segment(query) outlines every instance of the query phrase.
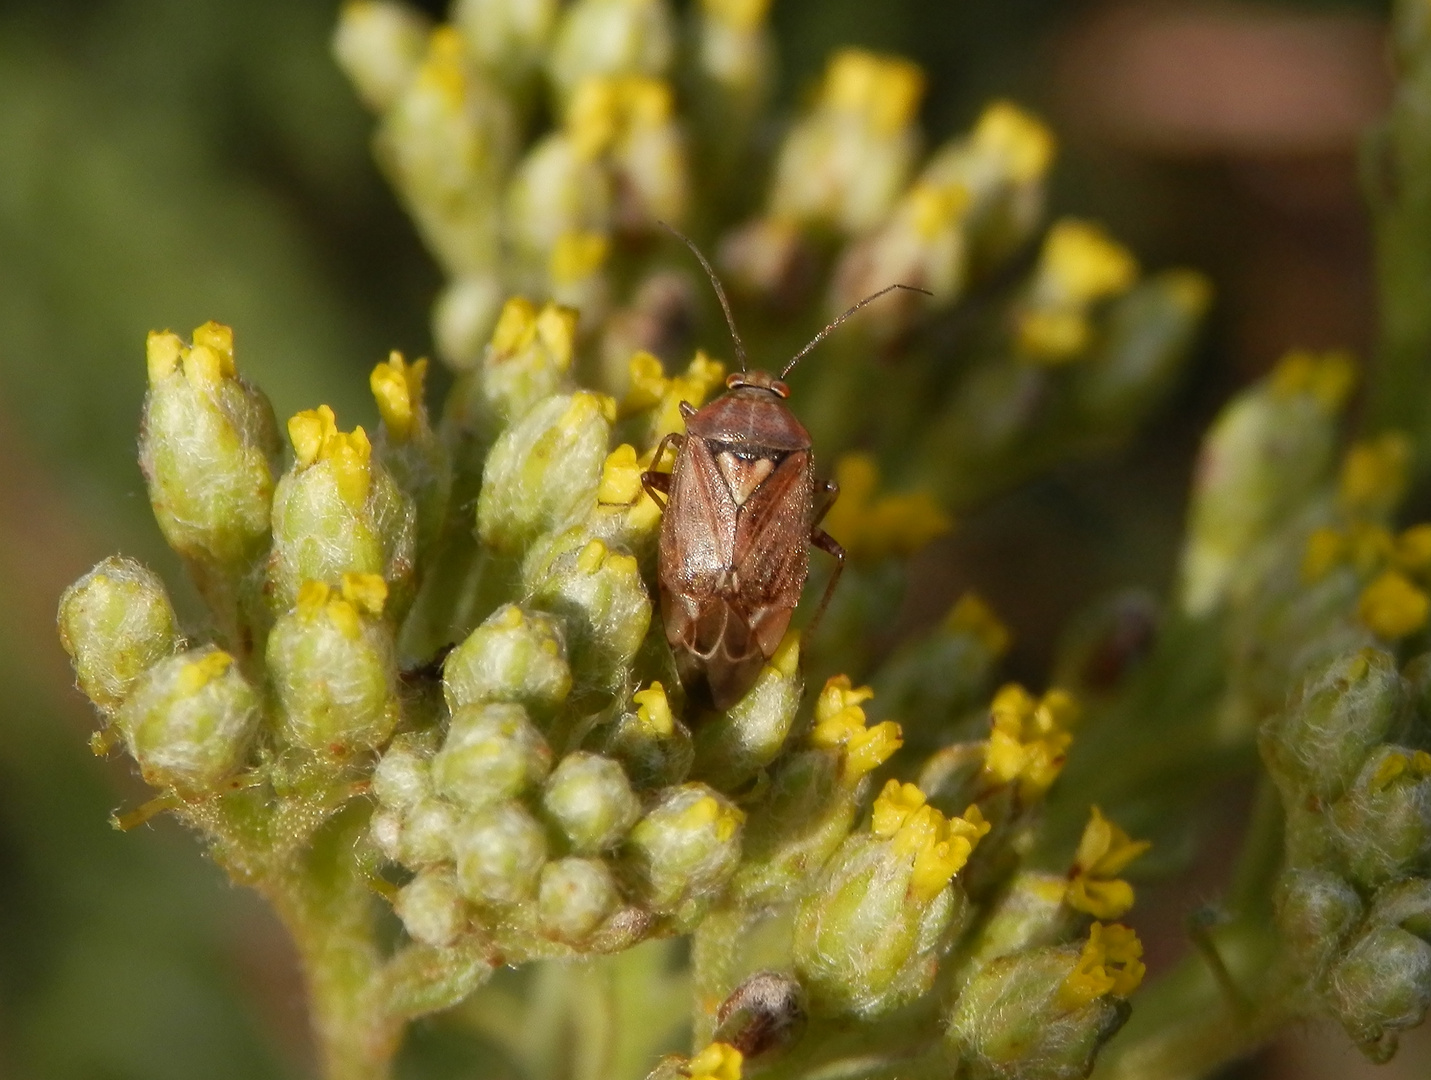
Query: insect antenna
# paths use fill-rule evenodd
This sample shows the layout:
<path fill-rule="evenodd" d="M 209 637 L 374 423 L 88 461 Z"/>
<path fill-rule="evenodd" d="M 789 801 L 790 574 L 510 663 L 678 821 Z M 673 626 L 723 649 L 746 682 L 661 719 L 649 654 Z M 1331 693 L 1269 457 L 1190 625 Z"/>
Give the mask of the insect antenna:
<path fill-rule="evenodd" d="M 794 356 L 780 373 L 779 378 L 784 379 L 799 361 L 845 321 L 861 309 L 875 300 L 894 290 L 902 290 L 919 293 L 928 296 L 934 296 L 932 292 L 921 288 L 904 284 L 892 284 L 859 301 L 836 318 L 826 326 L 803 348 Z"/>
<path fill-rule="evenodd" d="M 694 255 L 707 274 L 717 296 L 733 339 L 736 356 L 742 372 L 748 370 L 745 350 L 734 321 L 731 308 L 721 283 L 705 256 L 691 239 L 665 221 L 658 221 L 660 225 L 687 246 Z"/>

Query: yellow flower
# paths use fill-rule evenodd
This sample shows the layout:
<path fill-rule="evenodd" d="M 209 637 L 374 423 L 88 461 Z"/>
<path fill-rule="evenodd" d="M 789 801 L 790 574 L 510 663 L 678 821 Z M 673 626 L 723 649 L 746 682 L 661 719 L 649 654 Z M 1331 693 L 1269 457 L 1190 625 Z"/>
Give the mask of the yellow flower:
<path fill-rule="evenodd" d="M 1371 790 L 1378 792 L 1383 790 L 1399 777 L 1407 775 L 1416 780 L 1431 778 L 1431 754 L 1423 750 L 1418 750 L 1410 753 L 1396 752 L 1387 755 L 1378 767 L 1370 782 Z"/>
<path fill-rule="evenodd" d="M 555 285 L 567 285 L 585 280 L 602 269 L 606 261 L 610 247 L 608 238 L 601 232 L 577 230 L 563 233 L 556 241 L 548 260 L 548 275 Z"/>
<path fill-rule="evenodd" d="M 685 402 L 698 409 L 712 392 L 724 384 L 725 365 L 711 359 L 704 351 L 698 350 L 685 372 L 670 378 L 653 415 L 650 437 L 653 445 L 659 442 L 667 433 L 685 431 L 685 422 L 680 411 L 681 402 Z"/>
<path fill-rule="evenodd" d="M 633 700 L 637 707 L 637 716 L 642 727 L 654 734 L 661 736 L 668 736 L 674 731 L 674 717 L 662 683 L 655 681 L 648 687 L 633 694 Z"/>
<path fill-rule="evenodd" d="M 741 1080 L 742 1074 L 743 1054 L 728 1044 L 719 1042 L 712 1042 L 690 1060 L 685 1074 L 693 1080 Z"/>
<path fill-rule="evenodd" d="M 1056 143 L 1050 131 L 1040 120 L 1007 101 L 995 101 L 985 108 L 972 132 L 972 143 L 977 150 L 1003 161 L 1006 173 L 1014 182 L 1023 183 L 1037 179 L 1047 172 L 1056 150 Z"/>
<path fill-rule="evenodd" d="M 231 328 L 210 320 L 193 331 L 192 346 L 186 346 L 179 337 L 171 332 L 150 332 L 146 344 L 146 357 L 149 382 L 153 384 L 180 371 L 194 386 L 214 386 L 225 378 L 235 378 L 237 374 L 234 358 L 233 332 Z"/>
<path fill-rule="evenodd" d="M 370 376 L 370 386 L 387 432 L 394 442 L 403 443 L 409 438 L 422 403 L 424 382 L 428 364 L 427 359 L 420 359 L 409 365 L 398 351 L 392 351 L 387 362 L 376 365 Z"/>
<path fill-rule="evenodd" d="M 1082 950 L 1077 965 L 1060 987 L 1059 1002 L 1069 1010 L 1078 1009 L 1107 994 L 1126 998 L 1139 986 L 1146 971 L 1142 961 L 1143 947 L 1133 930 L 1120 924 L 1106 925 L 1095 921 L 1090 930 L 1090 935 Z"/>
<path fill-rule="evenodd" d="M 909 890 L 920 903 L 929 903 L 966 864 L 973 850 L 991 827 L 976 806 L 971 805 L 962 817 L 948 819 L 935 808 L 927 805 L 923 793 L 913 785 L 890 780 L 877 798 L 872 811 L 871 831 L 874 835 L 891 840 L 896 855 L 913 857 Z"/>
<path fill-rule="evenodd" d="M 1362 623 L 1382 638 L 1393 640 L 1409 635 L 1425 626 L 1431 610 L 1431 601 L 1425 592 L 1397 570 L 1382 571 L 1363 591 L 1358 602 L 1357 614 Z"/>
<path fill-rule="evenodd" d="M 627 523 L 634 531 L 644 534 L 655 528 L 661 518 L 661 509 L 645 489 L 641 481 L 642 475 L 650 466 L 654 451 L 638 459 L 634 448 L 629 444 L 621 444 L 604 461 L 597 496 L 598 504 L 629 507 L 626 517 Z"/>
<path fill-rule="evenodd" d="M 1049 232 L 1031 282 L 1028 309 L 1020 316 L 1017 331 L 1020 350 L 1039 363 L 1060 364 L 1074 360 L 1091 346 L 1092 332 L 1089 310 L 1092 305 L 1128 291 L 1137 279 L 1139 267 L 1130 252 L 1095 224 L 1069 219 L 1057 222 Z"/>
<path fill-rule="evenodd" d="M 924 76 L 919 66 L 901 58 L 884 56 L 861 49 L 845 49 L 836 53 L 828 65 L 821 94 L 822 105 L 833 111 L 861 116 L 877 132 L 892 135 L 910 122 L 923 94 Z"/>
<path fill-rule="evenodd" d="M 850 452 L 836 462 L 835 475 L 841 493 L 825 518 L 824 527 L 845 549 L 851 558 L 863 561 L 876 561 L 891 557 L 908 557 L 952 528 L 952 520 L 927 493 L 886 494 L 876 497 L 879 480 L 879 469 L 870 455 Z"/>
<path fill-rule="evenodd" d="M 1431 568 L 1431 524 L 1423 524 L 1408 528 L 1396 538 L 1394 548 L 1394 558 L 1399 566 L 1412 572 L 1424 572 Z"/>
<path fill-rule="evenodd" d="M 851 782 L 866 775 L 885 761 L 902 745 L 902 731 L 897 723 L 885 721 L 870 728 L 866 728 L 866 715 L 860 706 L 874 695 L 869 687 L 853 688 L 847 675 L 839 675 L 828 680 L 817 701 L 815 708 L 815 723 L 809 735 L 810 744 L 818 748 L 844 748 L 845 754 L 841 774 Z"/>
<path fill-rule="evenodd" d="M 337 430 L 335 413 L 328 405 L 321 405 L 315 410 L 306 410 L 295 415 L 288 421 L 288 430 L 299 468 L 309 468 L 321 462 L 330 462 L 339 491 L 350 505 L 357 506 L 366 500 L 371 484 L 371 445 L 363 428 L 358 425 L 349 434 Z"/>
<path fill-rule="evenodd" d="M 1355 443 L 1348 451 L 1342 465 L 1339 481 L 1339 498 L 1344 507 L 1355 512 L 1387 513 L 1399 503 L 1405 491 L 1412 449 L 1409 439 L 1401 432 L 1387 432 L 1372 440 Z"/>
<path fill-rule="evenodd" d="M 971 591 L 963 594 L 945 619 L 944 626 L 947 631 L 970 634 L 980 641 L 992 658 L 997 659 L 1006 654 L 1012 642 L 1012 636 L 1008 628 L 1001 622 L 988 604 L 977 594 Z"/>
<path fill-rule="evenodd" d="M 1284 397 L 1309 393 L 1329 412 L 1340 408 L 1356 382 L 1356 368 L 1350 354 L 1334 351 L 1319 355 L 1306 351 L 1297 350 L 1288 353 L 1276 366 L 1270 376 L 1270 388 L 1275 395 Z"/>
<path fill-rule="evenodd" d="M 227 652 L 217 650 L 207 654 L 200 659 L 191 661 L 185 664 L 180 673 L 178 687 L 180 693 L 186 695 L 196 694 L 210 682 L 224 675 L 233 664 L 233 657 Z"/>
<path fill-rule="evenodd" d="M 1126 832 L 1103 816 L 1096 806 L 1080 840 L 1066 897 L 1069 906 L 1100 919 L 1113 919 L 1123 916 L 1134 904 L 1134 893 L 1131 885 L 1116 876 L 1130 863 L 1150 848 L 1150 842 L 1132 840 Z"/>
<path fill-rule="evenodd" d="M 1011 683 L 999 691 L 991 706 L 991 734 L 987 745 L 984 770 L 996 783 L 1007 784 L 1017 782 L 1023 799 L 1038 798 L 1050 787 L 1061 771 L 1072 736 L 1068 729 L 1076 721 L 1077 707 L 1070 695 L 1060 689 L 1051 689 L 1038 703 L 1020 686 Z"/>

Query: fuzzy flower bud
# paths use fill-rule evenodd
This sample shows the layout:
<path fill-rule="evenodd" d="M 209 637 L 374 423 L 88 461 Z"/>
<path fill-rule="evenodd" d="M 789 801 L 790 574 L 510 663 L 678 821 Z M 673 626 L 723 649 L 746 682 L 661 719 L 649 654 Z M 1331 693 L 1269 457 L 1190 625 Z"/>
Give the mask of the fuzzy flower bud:
<path fill-rule="evenodd" d="M 1071 948 L 1039 948 L 999 958 L 980 969 L 958 997 L 946 1035 L 947 1044 L 975 1074 L 1007 1080 L 1040 1080 L 1088 1075 L 1100 1046 L 1127 1020 L 1128 1008 L 1123 999 L 1142 979 L 1141 945 L 1126 927 L 1094 925 L 1089 942 L 1081 953 Z"/>
<path fill-rule="evenodd" d="M 527 548 L 542 533 L 562 528 L 578 519 L 594 502 L 609 444 L 614 407 L 608 398 L 587 392 L 549 397 L 501 435 L 486 462 L 477 511 L 478 534 L 483 543 L 503 552 L 517 554 Z"/>
<path fill-rule="evenodd" d="M 468 912 L 451 869 L 434 867 L 422 870 L 408 883 L 399 890 L 394 906 L 395 911 L 410 936 L 415 940 L 439 948 L 451 945 L 466 928 Z"/>
<path fill-rule="evenodd" d="M 556 620 L 540 612 L 529 612 L 511 603 L 497 610 L 448 655 L 443 667 L 443 689 L 449 709 L 455 712 L 463 706 L 492 702 L 517 702 L 540 716 L 551 713 L 566 699 L 571 687 L 571 673 L 565 659 L 562 635 Z"/>
<path fill-rule="evenodd" d="M 338 431 L 332 410 L 327 405 L 295 415 L 287 425 L 295 453 L 294 467 L 280 479 L 273 501 L 273 549 L 268 570 L 275 606 L 281 611 L 296 605 L 300 588 L 309 580 L 339 586 L 344 574 L 375 575 L 385 580 L 392 591 L 409 592 L 414 568 L 415 514 L 413 505 L 382 467 L 372 461 L 371 444 L 361 426 L 348 433 Z"/>
<path fill-rule="evenodd" d="M 1302 505 L 1327 474 L 1335 444 L 1338 411 L 1354 383 L 1355 369 L 1346 355 L 1292 353 L 1261 383 L 1240 395 L 1225 409 L 1204 438 L 1195 478 L 1188 534 L 1181 567 L 1183 611 L 1193 616 L 1206 615 L 1238 589 L 1237 572 L 1253 548 Z"/>
<path fill-rule="evenodd" d="M 72 659 L 80 688 L 104 714 L 112 717 L 143 673 L 179 648 L 180 638 L 173 609 L 160 577 L 137 562 L 123 557 L 111 557 L 100 563 L 66 590 L 60 601 L 58 621 L 62 644 Z"/>
<path fill-rule="evenodd" d="M 374 366 L 369 383 L 382 420 L 376 451 L 379 459 L 399 487 L 413 501 L 416 517 L 416 557 L 420 562 L 435 542 L 446 514 L 452 479 L 452 467 L 447 447 L 432 430 L 423 396 L 428 361 L 423 358 L 409 365 L 399 352 L 392 352 L 387 362 Z"/>
<path fill-rule="evenodd" d="M 373 794 L 381 806 L 388 808 L 405 809 L 415 805 L 431 793 L 430 763 L 433 755 L 432 741 L 426 734 L 402 733 L 392 740 L 375 767 L 372 779 Z"/>
<path fill-rule="evenodd" d="M 1275 908 L 1279 932 L 1299 970 L 1308 977 L 1318 977 L 1363 915 L 1363 903 L 1353 886 L 1343 878 L 1326 870 L 1314 868 L 1295 868 L 1285 871 L 1278 884 L 1275 899 Z"/>
<path fill-rule="evenodd" d="M 1370 755 L 1346 794 L 1329 808 L 1336 840 L 1354 882 L 1365 888 L 1374 888 L 1402 878 L 1431 871 L 1431 752 L 1384 745 Z"/>
<path fill-rule="evenodd" d="M 392 813 L 391 822 L 379 822 L 379 815 L 375 815 L 373 826 L 374 837 L 388 857 L 410 868 L 419 868 L 447 863 L 453 859 L 453 838 L 457 830 L 460 814 L 452 804 L 437 798 L 425 798 L 398 812 L 383 811 L 382 817 Z M 384 830 L 391 830 L 391 835 L 381 835 Z"/>
<path fill-rule="evenodd" d="M 519 253 L 550 282 L 560 278 L 564 284 L 586 276 L 592 269 L 593 237 L 602 241 L 611 226 L 615 196 L 611 176 L 599 154 L 602 144 L 589 145 L 581 130 L 561 130 L 543 137 L 527 152 L 515 171 L 506 195 L 505 223 Z M 564 240 L 568 248 L 557 259 L 557 250 Z"/>
<path fill-rule="evenodd" d="M 499 191 L 515 150 L 516 129 L 512 106 L 476 65 L 459 31 L 445 24 L 432 31 L 421 64 L 382 118 L 375 142 L 378 157 L 404 200 L 424 240 L 450 275 L 483 275 L 495 267 L 499 246 Z"/>
<path fill-rule="evenodd" d="M 332 43 L 332 51 L 340 67 L 352 82 L 361 100 L 372 111 L 380 114 L 389 109 L 415 75 L 427 46 L 430 25 L 418 12 L 405 3 L 382 0 L 349 0 L 342 5 Z"/>
<path fill-rule="evenodd" d="M 674 58 L 675 30 L 670 12 L 663 0 L 578 0 L 563 13 L 549 59 L 549 72 L 558 96 L 565 101 L 584 79 L 593 76 L 639 75 L 658 76 L 665 74 Z"/>
<path fill-rule="evenodd" d="M 802 222 L 826 222 L 847 233 L 860 232 L 879 223 L 903 187 L 919 143 L 913 121 L 924 87 L 924 75 L 909 61 L 848 48 L 830 58 L 815 107 L 786 137 L 776 163 L 769 206 L 771 217 Z"/>
<path fill-rule="evenodd" d="M 547 781 L 542 800 L 546 812 L 560 827 L 578 853 L 589 854 L 608 850 L 620 842 L 640 817 L 641 806 L 620 764 L 612 759 L 593 753 L 578 751 L 564 757 Z"/>
<path fill-rule="evenodd" d="M 260 698 L 235 666 L 231 655 L 210 646 L 178 654 L 153 666 L 136 682 L 115 720 L 146 781 L 155 787 L 176 788 L 184 792 L 200 792 L 211 788 L 239 768 L 260 720 Z"/>
<path fill-rule="evenodd" d="M 1386 1062 L 1396 1051 L 1398 1032 L 1421 1024 L 1431 1003 L 1431 944 L 1398 927 L 1382 925 L 1370 928 L 1327 973 L 1328 1002 L 1350 1035 L 1373 1061 Z"/>
<path fill-rule="evenodd" d="M 233 331 L 228 327 L 210 321 L 195 330 L 191 347 L 171 333 L 150 333 L 147 344 L 149 384 L 140 439 L 140 461 L 156 519 L 170 546 L 186 558 L 222 568 L 236 568 L 260 553 L 269 533 L 269 511 L 274 489 L 273 465 L 278 453 L 276 426 L 267 397 L 238 378 L 234 362 Z"/>
<path fill-rule="evenodd" d="M 1381 650 L 1364 649 L 1348 657 L 1340 657 L 1308 677 L 1284 711 L 1268 720 L 1263 731 L 1263 747 L 1270 771 L 1281 784 L 1304 789 L 1327 803 L 1338 799 L 1357 776 L 1376 744 L 1396 737 L 1405 727 L 1408 693 L 1393 656 Z"/>
<path fill-rule="evenodd" d="M 685 923 L 690 921 L 721 891 L 740 860 L 743 813 L 714 790 L 702 784 L 691 783 L 662 791 L 652 809 L 636 824 L 629 837 L 626 852 L 648 906 L 657 912 L 674 914 Z"/>
<path fill-rule="evenodd" d="M 539 309 L 524 297 L 514 297 L 505 303 L 481 365 L 480 392 L 490 410 L 501 424 L 510 424 L 523 417 L 535 406 L 559 391 L 567 381 L 573 357 L 578 315 L 574 310 L 549 303 Z"/>
<path fill-rule="evenodd" d="M 576 680 L 591 683 L 618 681 L 645 637 L 650 624 L 651 603 L 634 556 L 612 551 L 599 539 L 591 539 L 579 549 L 559 558 L 534 596 L 534 604 L 563 619 L 567 632 L 572 666 Z"/>
<path fill-rule="evenodd" d="M 267 642 L 267 660 L 280 710 L 282 734 L 292 743 L 307 749 L 340 755 L 381 745 L 391 734 L 401 713 L 396 691 L 396 668 L 391 630 L 381 618 L 388 587 L 379 576 L 346 574 L 339 593 L 322 582 L 307 582 L 299 591 L 296 607 L 277 620 Z"/>
<path fill-rule="evenodd" d="M 559 7 L 558 0 L 456 0 L 451 9 L 451 18 L 463 35 L 478 62 L 485 68 L 496 74 L 503 84 L 515 87 L 524 83 L 539 66 L 544 56 L 555 25 Z"/>
<path fill-rule="evenodd" d="M 816 888 L 798 905 L 793 952 L 797 973 L 817 1005 L 826 1011 L 878 1016 L 924 993 L 932 984 L 937 968 L 937 949 L 966 903 L 961 892 L 948 886 L 989 826 L 972 805 L 962 818 L 948 819 L 927 804 L 917 788 L 891 780 L 874 804 L 871 832 L 849 837 L 827 865 Z"/>
<path fill-rule="evenodd" d="M 461 707 L 452 716 L 445 743 L 432 762 L 431 771 L 435 790 L 458 804 L 472 809 L 507 800 L 540 783 L 550 769 L 551 751 L 520 705 L 505 702 Z"/>
<path fill-rule="evenodd" d="M 619 907 L 621 900 L 619 889 L 610 868 L 599 859 L 563 858 L 547 863 L 541 871 L 538 892 L 538 913 L 542 929 L 559 940 L 574 944 L 584 941 Z"/>
<path fill-rule="evenodd" d="M 799 670 L 799 632 L 791 630 L 785 637 L 746 695 L 726 711 L 703 721 L 695 736 L 695 774 L 721 790 L 732 790 L 774 760 L 783 747 L 794 722 L 803 690 L 803 682 Z"/>
<path fill-rule="evenodd" d="M 461 821 L 454 831 L 452 846 L 456 858 L 457 878 L 462 894 L 474 902 L 501 905 L 516 903 L 531 898 L 536 892 L 541 871 L 547 860 L 547 841 L 543 828 L 519 802 L 508 802 L 479 811 Z"/>
<path fill-rule="evenodd" d="M 685 725 L 675 718 L 663 686 L 657 681 L 631 695 L 634 709 L 623 712 L 612 726 L 605 740 L 605 750 L 621 761 L 632 780 L 642 788 L 673 785 L 682 782 L 690 771 L 693 760 L 692 736 Z"/>

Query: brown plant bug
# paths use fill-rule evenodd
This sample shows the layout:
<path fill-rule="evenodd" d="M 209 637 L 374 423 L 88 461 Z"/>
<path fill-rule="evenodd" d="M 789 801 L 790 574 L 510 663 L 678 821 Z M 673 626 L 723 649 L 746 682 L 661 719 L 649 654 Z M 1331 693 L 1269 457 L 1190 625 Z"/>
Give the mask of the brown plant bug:
<path fill-rule="evenodd" d="M 699 409 L 681 402 L 687 432 L 667 434 L 657 448 L 651 470 L 642 474 L 643 487 L 664 509 L 659 537 L 658 580 L 663 623 L 682 683 L 694 701 L 724 711 L 745 695 L 784 636 L 808 576 L 810 544 L 832 555 L 837 564 L 809 627 L 818 624 L 842 572 L 845 550 L 818 525 L 838 496 L 837 484 L 815 481 L 811 436 L 784 403 L 790 392 L 783 379 L 803 357 L 860 308 L 894 289 L 926 292 L 911 286 L 891 285 L 862 300 L 830 323 L 775 376 L 750 369 L 723 287 L 703 254 L 689 238 L 666 226 L 691 249 L 711 281 L 729 327 L 740 368 L 726 379 L 727 392 Z M 676 450 L 671 474 L 654 471 L 670 445 Z"/>

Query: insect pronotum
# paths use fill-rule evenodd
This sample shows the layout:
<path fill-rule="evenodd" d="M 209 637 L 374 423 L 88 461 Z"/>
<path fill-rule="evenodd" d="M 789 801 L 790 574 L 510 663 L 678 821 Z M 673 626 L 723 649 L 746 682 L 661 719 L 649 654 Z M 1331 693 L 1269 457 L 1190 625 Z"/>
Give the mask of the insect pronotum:
<path fill-rule="evenodd" d="M 790 392 L 782 380 L 804 356 L 861 307 L 896 289 L 925 292 L 908 285 L 891 285 L 860 301 L 826 326 L 774 377 L 763 371 L 751 371 L 723 287 L 703 254 L 689 238 L 670 229 L 693 253 L 710 279 L 729 327 L 740 369 L 726 379 L 727 392 L 699 409 L 681 402 L 686 432 L 668 434 L 657 447 L 652 467 L 660 464 L 669 445 L 676 449 L 671 474 L 647 470 L 642 477 L 643 486 L 664 509 L 658 548 L 658 582 L 664 628 L 684 687 L 696 702 L 725 710 L 745 695 L 786 632 L 808 576 L 810 544 L 832 555 L 837 564 L 810 625 L 814 626 L 824 612 L 844 566 L 844 549 L 819 526 L 838 494 L 837 484 L 815 480 L 811 436 L 784 403 Z"/>

